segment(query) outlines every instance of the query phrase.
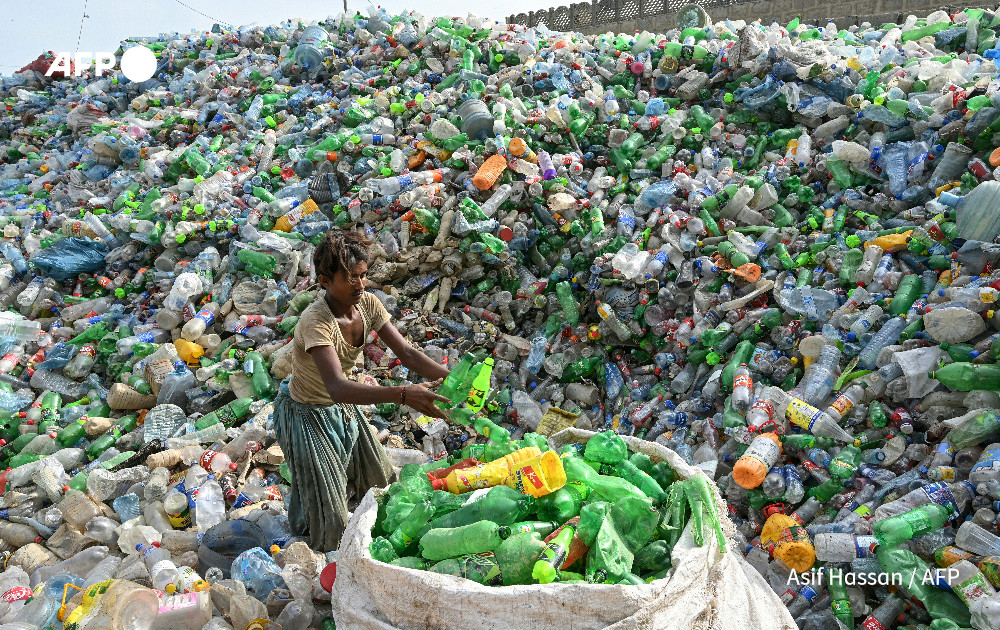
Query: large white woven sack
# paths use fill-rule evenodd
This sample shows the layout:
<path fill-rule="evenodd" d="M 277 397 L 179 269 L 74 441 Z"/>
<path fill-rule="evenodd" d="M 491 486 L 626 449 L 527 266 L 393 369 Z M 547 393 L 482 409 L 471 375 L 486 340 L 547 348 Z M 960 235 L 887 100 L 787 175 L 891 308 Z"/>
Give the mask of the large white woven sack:
<path fill-rule="evenodd" d="M 795 623 L 773 590 L 744 559 L 734 540 L 735 528 L 726 515 L 725 505 L 712 483 L 729 551 L 721 554 L 715 538 L 706 526 L 704 547 L 695 547 L 689 524 L 672 552 L 673 569 L 667 577 L 645 585 L 560 584 L 489 587 L 461 578 L 380 563 L 370 556 L 371 531 L 377 516 L 376 489 L 368 493 L 351 518 L 341 544 L 333 593 L 334 618 L 338 627 L 353 630 L 600 630 L 795 630 Z M 649 455 L 655 461 L 666 460 L 682 479 L 703 473 L 671 450 L 651 442 L 625 437 L 630 449 Z M 549 439 L 553 447 L 587 442 L 594 433 L 570 427 Z"/>

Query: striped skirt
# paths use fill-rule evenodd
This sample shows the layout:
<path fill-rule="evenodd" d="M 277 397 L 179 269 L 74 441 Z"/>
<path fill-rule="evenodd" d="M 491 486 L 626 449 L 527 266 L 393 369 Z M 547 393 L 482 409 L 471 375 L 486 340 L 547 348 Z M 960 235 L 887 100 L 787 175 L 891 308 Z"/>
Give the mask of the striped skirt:
<path fill-rule="evenodd" d="M 382 445 L 375 439 L 369 423 L 356 405 L 338 403 L 330 406 L 303 404 L 292 399 L 284 382 L 274 406 L 274 424 L 276 436 L 291 473 L 291 490 L 289 506 L 289 521 L 292 535 L 308 536 L 313 550 L 325 552 L 337 549 L 348 521 L 348 503 L 350 499 L 359 500 L 372 488 L 385 487 L 395 479 L 395 474 Z"/>

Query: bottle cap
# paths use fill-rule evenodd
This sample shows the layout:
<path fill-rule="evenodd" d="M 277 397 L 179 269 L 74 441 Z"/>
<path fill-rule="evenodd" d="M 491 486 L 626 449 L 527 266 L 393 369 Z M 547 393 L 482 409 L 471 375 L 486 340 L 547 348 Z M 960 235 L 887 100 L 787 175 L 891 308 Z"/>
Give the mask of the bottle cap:
<path fill-rule="evenodd" d="M 325 591 L 330 592 L 332 591 L 332 587 L 336 579 L 336 562 L 330 562 L 322 571 L 320 577 L 320 582 L 321 586 Z"/>

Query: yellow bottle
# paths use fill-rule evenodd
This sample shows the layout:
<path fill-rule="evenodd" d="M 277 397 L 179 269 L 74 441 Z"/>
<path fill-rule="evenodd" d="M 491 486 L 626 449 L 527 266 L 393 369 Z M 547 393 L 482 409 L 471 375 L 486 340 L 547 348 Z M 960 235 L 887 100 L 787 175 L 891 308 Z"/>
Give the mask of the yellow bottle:
<path fill-rule="evenodd" d="M 865 247 L 875 245 L 881 248 L 887 253 L 891 253 L 905 249 L 908 244 L 908 237 L 912 234 L 912 230 L 898 234 L 893 234 L 881 236 L 865 243 Z"/>
<path fill-rule="evenodd" d="M 492 371 L 494 366 L 494 359 L 488 356 L 483 363 L 481 368 L 473 382 L 466 401 L 469 409 L 477 414 L 484 406 L 486 397 L 490 389 Z"/>
<path fill-rule="evenodd" d="M 790 568 L 799 573 L 803 573 L 812 568 L 816 559 L 816 552 L 811 540 L 805 528 L 792 518 L 783 514 L 775 513 L 768 518 L 762 529 L 760 538 L 762 547 L 770 552 L 772 557 L 780 559 Z"/>
<path fill-rule="evenodd" d="M 101 598 L 114 582 L 114 580 L 107 580 L 93 584 L 84 591 L 82 602 L 66 618 L 66 605 L 65 603 L 59 608 L 58 615 L 60 619 L 64 619 L 67 628 L 72 627 L 78 624 L 82 626 L 82 621 L 88 618 L 92 617 L 93 613 L 99 608 Z M 74 586 L 70 585 L 73 588 L 79 588 Z"/>
<path fill-rule="evenodd" d="M 173 343 L 181 359 L 185 361 L 190 366 L 200 366 L 199 358 L 205 354 L 204 348 L 200 345 L 181 338 Z"/>
<path fill-rule="evenodd" d="M 300 221 L 302 217 L 310 215 L 314 212 L 319 209 L 315 201 L 308 199 L 287 214 L 280 217 L 275 221 L 274 231 L 290 232 L 296 224 Z"/>
<path fill-rule="evenodd" d="M 561 457 L 554 451 L 547 451 L 543 454 L 538 447 L 526 447 L 497 460 L 470 468 L 454 470 L 445 479 L 433 481 L 434 489 L 446 490 L 455 494 L 460 494 L 483 488 L 505 485 L 537 498 L 555 491 L 564 486 L 567 480 Z"/>

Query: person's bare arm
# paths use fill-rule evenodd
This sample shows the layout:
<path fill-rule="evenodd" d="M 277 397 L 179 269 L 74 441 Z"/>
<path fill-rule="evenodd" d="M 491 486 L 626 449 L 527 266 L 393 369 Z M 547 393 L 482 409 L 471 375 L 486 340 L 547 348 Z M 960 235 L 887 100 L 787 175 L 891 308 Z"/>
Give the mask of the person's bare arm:
<path fill-rule="evenodd" d="M 401 387 L 372 386 L 361 384 L 346 378 L 340 364 L 338 355 L 332 346 L 317 346 L 308 351 L 312 356 L 329 395 L 334 402 L 360 405 L 384 403 L 401 403 Z M 405 386 L 405 404 L 410 407 L 428 416 L 442 418 L 447 418 L 447 413 L 435 406 L 434 401 L 451 402 L 446 398 L 432 392 L 427 388 L 419 385 Z"/>
<path fill-rule="evenodd" d="M 379 336 L 400 360 L 405 367 L 432 381 L 448 377 L 449 370 L 444 366 L 432 360 L 419 350 L 413 347 L 399 332 L 392 323 L 387 322 L 378 332 Z"/>

